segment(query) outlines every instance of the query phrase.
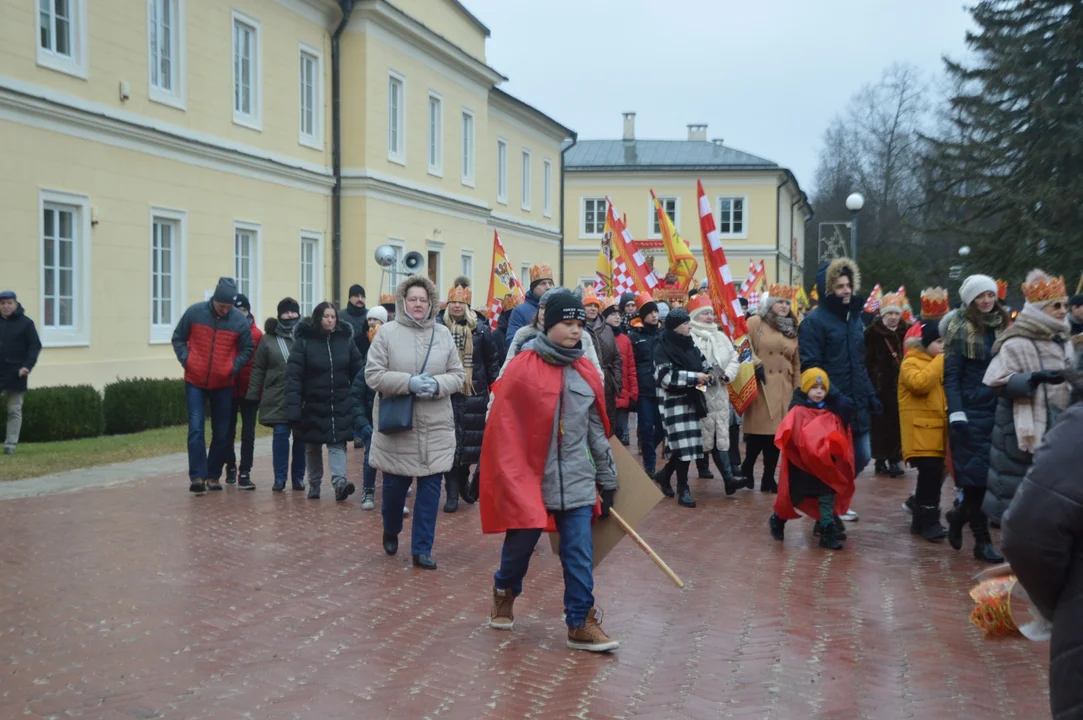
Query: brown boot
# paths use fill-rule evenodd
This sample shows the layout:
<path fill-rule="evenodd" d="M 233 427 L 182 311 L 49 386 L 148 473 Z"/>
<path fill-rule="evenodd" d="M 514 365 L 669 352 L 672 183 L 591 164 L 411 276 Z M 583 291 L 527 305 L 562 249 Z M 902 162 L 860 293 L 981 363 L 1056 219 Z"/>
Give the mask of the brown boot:
<path fill-rule="evenodd" d="M 584 650 L 595 652 L 606 652 L 611 651 L 619 647 L 619 642 L 610 638 L 601 628 L 602 610 L 595 606 L 589 612 L 583 626 L 578 628 L 570 628 L 568 632 L 567 645 L 570 649 Z"/>
<path fill-rule="evenodd" d="M 500 589 L 493 587 L 493 604 L 490 613 L 489 626 L 495 629 L 508 630 L 513 629 L 514 620 L 513 609 L 515 598 L 512 589 Z"/>

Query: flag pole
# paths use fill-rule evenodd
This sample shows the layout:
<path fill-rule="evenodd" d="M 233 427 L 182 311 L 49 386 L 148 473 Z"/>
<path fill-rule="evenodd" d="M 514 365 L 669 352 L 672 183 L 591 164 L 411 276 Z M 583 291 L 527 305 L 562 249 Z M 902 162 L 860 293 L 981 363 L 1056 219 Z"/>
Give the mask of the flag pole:
<path fill-rule="evenodd" d="M 676 574 L 650 547 L 643 539 L 616 511 L 611 508 L 609 512 L 609 517 L 613 519 L 632 540 L 633 542 L 639 546 L 673 583 L 679 588 L 684 588 L 684 583 Z"/>

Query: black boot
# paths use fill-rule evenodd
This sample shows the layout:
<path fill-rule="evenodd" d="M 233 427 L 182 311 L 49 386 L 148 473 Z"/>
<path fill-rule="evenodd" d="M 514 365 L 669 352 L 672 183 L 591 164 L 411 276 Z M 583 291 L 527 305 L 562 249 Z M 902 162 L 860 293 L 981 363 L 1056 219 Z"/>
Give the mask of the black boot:
<path fill-rule="evenodd" d="M 769 519 L 769 529 L 772 538 L 777 541 L 784 541 L 784 531 L 785 521 L 780 518 L 777 514 L 772 514 Z"/>
<path fill-rule="evenodd" d="M 696 464 L 698 472 L 698 477 L 701 479 L 714 479 L 714 476 L 710 469 L 709 460 L 705 455 L 696 459 Z"/>
<path fill-rule="evenodd" d="M 905 470 L 900 465 L 898 460 L 891 460 L 887 468 L 887 473 L 890 477 L 895 478 L 901 477 L 905 474 Z"/>
<path fill-rule="evenodd" d="M 975 544 L 974 551 L 974 556 L 977 560 L 992 564 L 999 564 L 1005 562 L 1004 558 L 997 550 L 993 544 L 987 527 L 983 529 L 974 529 Z"/>
<path fill-rule="evenodd" d="M 760 491 L 763 493 L 777 494 L 778 490 L 777 482 L 773 479 L 765 476 L 761 480 Z"/>
<path fill-rule="evenodd" d="M 444 474 L 446 497 L 446 501 L 443 510 L 446 513 L 452 513 L 456 512 L 458 508 L 459 494 L 458 469 L 456 468 Z"/>
<path fill-rule="evenodd" d="M 819 545 L 820 547 L 833 550 L 842 550 L 844 547 L 838 536 L 837 526 L 832 518 L 827 520 L 820 520 L 821 530 Z"/>
<path fill-rule="evenodd" d="M 654 479 L 658 484 L 664 496 L 668 498 L 676 497 L 672 486 L 671 479 L 673 472 L 673 467 L 668 463 L 663 469 L 654 474 Z"/>
<path fill-rule="evenodd" d="M 845 526 L 843 521 L 837 514 L 833 514 L 833 518 L 835 526 L 836 534 L 837 539 L 841 541 L 847 540 L 847 535 Z M 822 524 L 818 521 L 814 524 L 813 537 L 820 537 L 822 534 Z"/>
<path fill-rule="evenodd" d="M 944 515 L 948 523 L 947 536 L 949 543 L 954 550 L 961 550 L 963 542 L 963 530 L 967 521 L 967 515 L 964 507 L 960 506 L 949 511 Z"/>
<path fill-rule="evenodd" d="M 678 487 L 678 503 L 682 506 L 690 508 L 695 508 L 697 505 L 691 494 L 687 485 Z"/>
<path fill-rule="evenodd" d="M 225 470 L 225 480 L 226 484 L 235 484 L 237 479 L 237 468 L 233 466 L 227 466 Z"/>
<path fill-rule="evenodd" d="M 386 554 L 390 556 L 396 555 L 398 548 L 398 539 L 397 535 L 386 533 L 383 534 L 383 548 Z"/>
<path fill-rule="evenodd" d="M 727 496 L 733 495 L 742 485 L 734 476 L 731 468 L 728 455 L 716 448 L 712 452 L 712 456 L 716 465 L 719 469 L 725 486 L 725 491 Z"/>
<path fill-rule="evenodd" d="M 911 534 L 919 535 L 926 540 L 934 542 L 941 540 L 949 533 L 940 523 L 940 508 L 936 506 L 916 506 L 914 512 L 910 529 Z"/>
<path fill-rule="evenodd" d="M 875 467 L 874 471 L 876 475 L 883 475 L 888 473 L 888 466 L 886 461 L 880 460 L 875 460 Z"/>

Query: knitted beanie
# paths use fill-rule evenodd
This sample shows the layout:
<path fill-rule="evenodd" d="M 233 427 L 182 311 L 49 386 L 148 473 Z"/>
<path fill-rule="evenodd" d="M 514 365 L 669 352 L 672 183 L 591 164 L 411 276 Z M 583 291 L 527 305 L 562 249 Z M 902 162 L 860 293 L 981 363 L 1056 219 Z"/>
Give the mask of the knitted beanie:
<path fill-rule="evenodd" d="M 386 309 L 381 306 L 377 306 L 377 307 L 369 309 L 366 317 L 369 319 L 375 319 L 382 323 L 386 323 L 388 319 L 388 313 Z"/>
<path fill-rule="evenodd" d="M 284 313 L 289 312 L 300 313 L 300 307 L 298 302 L 291 297 L 285 297 L 278 303 L 277 310 L 277 316 L 281 317 Z"/>
<path fill-rule="evenodd" d="M 817 367 L 813 367 L 808 369 L 801 374 L 801 390 L 807 395 L 810 390 L 817 384 L 822 384 L 825 391 L 830 391 L 830 382 L 827 373 L 822 369 Z"/>
<path fill-rule="evenodd" d="M 543 326 L 543 331 L 547 332 L 554 326 L 567 320 L 577 320 L 585 324 L 586 320 L 585 310 L 581 301 L 566 290 L 551 296 L 545 306 Z"/>
<path fill-rule="evenodd" d="M 960 296 L 965 306 L 969 306 L 978 296 L 985 292 L 997 293 L 997 286 L 996 282 L 991 276 L 977 274 L 969 276 L 964 280 L 960 288 Z"/>
<path fill-rule="evenodd" d="M 922 324 L 921 333 L 922 344 L 927 348 L 932 343 L 941 338 L 941 335 L 938 322 L 934 321 L 928 321 Z"/>
<path fill-rule="evenodd" d="M 683 324 L 690 322 L 691 318 L 688 312 L 682 308 L 677 308 L 670 311 L 669 312 L 665 320 L 665 327 L 670 330 L 675 330 Z"/>

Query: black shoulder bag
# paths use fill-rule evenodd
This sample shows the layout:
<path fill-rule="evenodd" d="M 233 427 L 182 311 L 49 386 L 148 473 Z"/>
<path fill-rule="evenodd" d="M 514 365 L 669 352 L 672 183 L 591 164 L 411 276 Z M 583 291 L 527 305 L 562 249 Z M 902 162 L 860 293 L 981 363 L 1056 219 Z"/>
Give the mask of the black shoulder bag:
<path fill-rule="evenodd" d="M 412 392 L 404 395 L 387 396 L 381 393 L 379 408 L 378 431 L 384 434 L 393 434 L 412 430 L 413 422 L 413 413 L 415 396 Z M 422 366 L 417 374 L 423 374 L 432 349 L 435 333 L 435 321 L 428 349 Z"/>

